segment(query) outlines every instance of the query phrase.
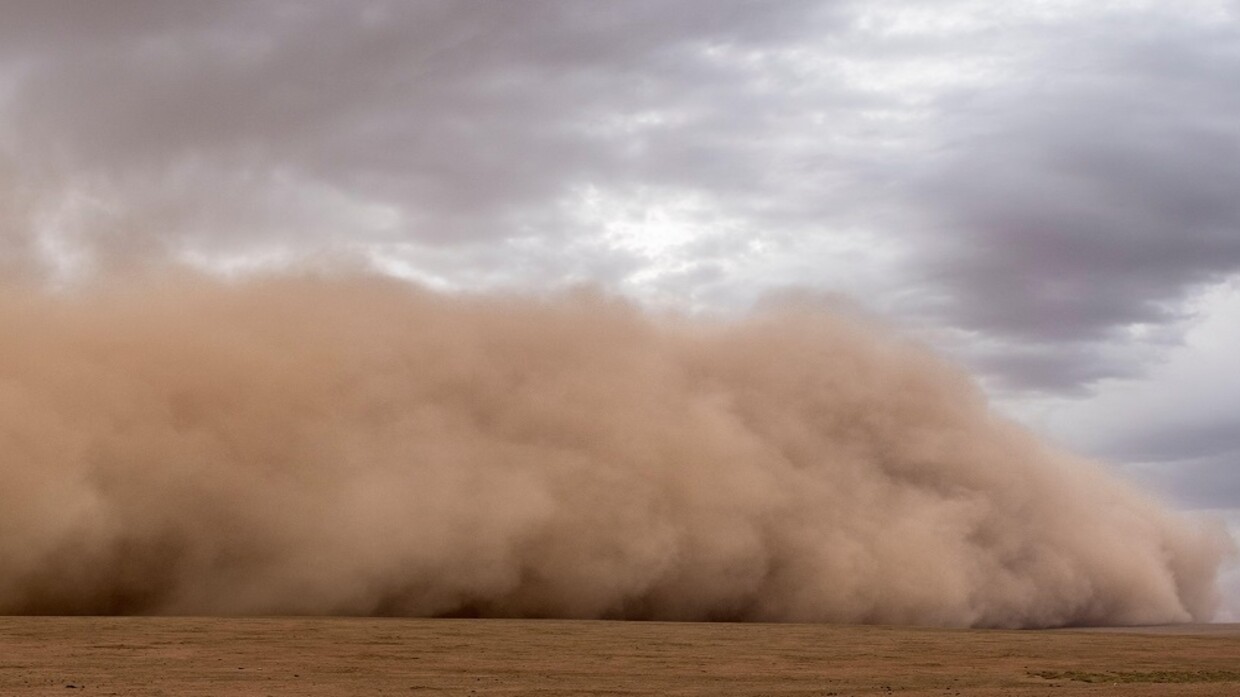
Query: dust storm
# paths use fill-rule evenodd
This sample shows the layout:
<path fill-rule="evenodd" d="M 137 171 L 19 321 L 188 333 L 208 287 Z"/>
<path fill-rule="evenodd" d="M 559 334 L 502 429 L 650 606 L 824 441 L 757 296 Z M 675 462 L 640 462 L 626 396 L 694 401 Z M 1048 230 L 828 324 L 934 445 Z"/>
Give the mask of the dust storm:
<path fill-rule="evenodd" d="M 866 320 L 800 307 L 769 307 L 734 320 L 663 316 L 590 290 L 540 296 L 443 294 L 367 275 L 286 275 L 226 281 L 187 274 L 57 291 L 18 281 L 0 288 L 0 614 L 252 614 L 534 617 L 882 623 L 996 627 L 1143 624 L 1209 620 L 1216 600 L 1215 576 L 1230 544 L 1221 531 L 1180 516 L 1092 462 L 1055 450 L 992 411 L 972 379 L 928 350 Z"/>

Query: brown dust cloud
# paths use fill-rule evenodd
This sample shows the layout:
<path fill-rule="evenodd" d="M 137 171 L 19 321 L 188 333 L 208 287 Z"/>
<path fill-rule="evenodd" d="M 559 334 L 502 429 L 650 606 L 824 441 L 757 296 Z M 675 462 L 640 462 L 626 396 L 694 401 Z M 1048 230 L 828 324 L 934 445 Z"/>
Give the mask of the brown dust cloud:
<path fill-rule="evenodd" d="M 15 281 L 0 289 L 0 613 L 297 614 L 601 618 L 892 623 L 1003 627 L 1166 623 L 1210 619 L 1216 598 L 1215 577 L 1230 543 L 1218 529 L 1179 516 L 1093 463 L 1055 450 L 992 412 L 970 378 L 921 347 L 864 321 L 801 308 L 771 308 L 729 321 L 654 316 L 622 301 L 587 291 L 536 297 L 445 295 L 367 276 L 281 276 L 227 282 L 187 275 L 178 279 L 99 283 L 74 290 L 48 290 Z"/>

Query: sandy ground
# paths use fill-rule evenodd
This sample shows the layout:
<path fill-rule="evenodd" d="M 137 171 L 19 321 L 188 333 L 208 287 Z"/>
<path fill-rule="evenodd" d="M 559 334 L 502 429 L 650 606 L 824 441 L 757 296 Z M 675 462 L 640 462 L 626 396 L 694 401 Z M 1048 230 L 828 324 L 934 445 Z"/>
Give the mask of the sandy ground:
<path fill-rule="evenodd" d="M 1240 625 L 1124 629 L 1120 631 L 989 631 L 811 625 L 704 624 L 557 621 L 283 618 L 0 618 L 0 695 L 475 695 L 883 695 L 1240 695 Z"/>

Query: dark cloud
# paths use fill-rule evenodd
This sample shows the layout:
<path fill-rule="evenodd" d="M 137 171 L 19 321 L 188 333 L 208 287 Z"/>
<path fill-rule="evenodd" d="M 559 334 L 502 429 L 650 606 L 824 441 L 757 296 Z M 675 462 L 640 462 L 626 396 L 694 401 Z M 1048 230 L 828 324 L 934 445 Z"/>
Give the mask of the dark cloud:
<path fill-rule="evenodd" d="M 1087 390 L 1086 386 L 1107 377 L 1132 377 L 1136 375 L 1136 367 L 1124 361 L 1100 355 L 1095 347 L 1083 343 L 1069 344 L 1005 344 L 1001 346 L 961 351 L 968 357 L 971 364 L 987 374 L 993 376 L 994 388 L 1008 392 L 1043 391 L 1079 396 Z"/>
<path fill-rule="evenodd" d="M 1130 374 L 1133 366 L 1113 361 L 1101 366 L 1105 345 L 1127 326 L 1172 324 L 1185 318 L 1182 301 L 1198 289 L 1240 270 L 1240 204 L 1234 194 L 1240 187 L 1239 56 L 1235 23 L 1209 28 L 1132 17 L 1115 32 L 1093 33 L 1088 25 L 1047 44 L 1035 67 L 997 89 L 954 95 L 942 105 L 946 145 L 920 185 L 938 223 L 924 260 L 932 278 L 948 290 L 938 310 L 950 321 L 993 335 L 1009 337 L 1021 347 L 1040 343 L 1047 353 L 1033 362 L 1047 365 L 1078 354 L 1071 364 L 1049 371 L 1037 382 L 1052 387 Z M 1033 363 L 1017 368 L 1028 377 Z"/>
<path fill-rule="evenodd" d="M 1084 99 L 1057 124 L 1020 124 L 1002 136 L 979 138 L 960 151 L 931 190 L 959 236 L 935 266 L 952 289 L 955 315 L 976 326 L 1024 336 L 1086 338 L 1099 336 L 1116 325 L 1166 321 L 1176 315 L 1164 306 L 1197 284 L 1218 279 L 1240 266 L 1240 205 L 1233 194 L 1240 182 L 1240 127 L 1204 132 L 1183 123 L 1174 112 L 1148 124 L 1140 113 L 1118 108 L 1120 100 Z"/>

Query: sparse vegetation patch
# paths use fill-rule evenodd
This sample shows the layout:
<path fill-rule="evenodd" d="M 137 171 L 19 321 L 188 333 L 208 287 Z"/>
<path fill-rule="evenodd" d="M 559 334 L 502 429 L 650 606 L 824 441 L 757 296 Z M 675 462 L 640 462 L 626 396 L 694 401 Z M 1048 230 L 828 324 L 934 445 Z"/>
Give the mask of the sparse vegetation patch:
<path fill-rule="evenodd" d="M 1217 670 L 1179 671 L 1168 670 L 1143 672 L 1138 671 L 1092 672 L 1084 671 L 1046 671 L 1030 671 L 1029 676 L 1050 680 L 1066 680 L 1089 683 L 1206 683 L 1240 682 L 1240 671 Z"/>

